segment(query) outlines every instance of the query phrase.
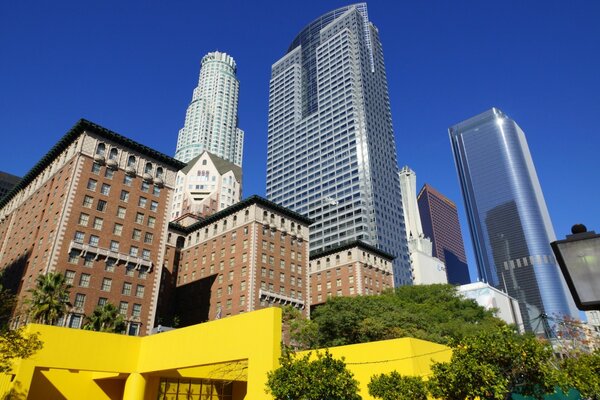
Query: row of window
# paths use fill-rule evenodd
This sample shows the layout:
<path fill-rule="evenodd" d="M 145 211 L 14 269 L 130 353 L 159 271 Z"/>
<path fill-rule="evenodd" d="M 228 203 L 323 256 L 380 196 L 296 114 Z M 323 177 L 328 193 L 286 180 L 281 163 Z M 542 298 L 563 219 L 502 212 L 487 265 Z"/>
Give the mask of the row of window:
<path fill-rule="evenodd" d="M 91 274 L 85 273 L 81 273 L 79 278 L 78 285 L 79 287 L 88 288 L 90 285 L 91 278 Z M 76 272 L 72 270 L 65 270 L 65 280 L 67 284 L 73 285 L 76 277 Z M 104 277 L 102 281 L 101 290 L 104 291 L 110 292 L 112 285 L 112 279 L 110 278 Z M 133 284 L 129 282 L 124 282 L 121 294 L 126 296 L 132 295 Z M 145 286 L 138 284 L 135 290 L 135 296 L 139 298 L 143 298 L 145 291 Z"/>
<path fill-rule="evenodd" d="M 83 308 L 85 305 L 86 295 L 81 293 L 77 293 L 74 300 L 73 305 L 76 308 Z M 131 317 L 135 318 L 139 318 L 141 316 L 142 304 L 134 303 L 132 307 Z M 121 301 L 119 304 L 119 313 L 124 316 L 127 317 L 129 307 L 129 303 L 125 301 Z M 105 298 L 100 298 L 98 302 L 98 306 L 102 306 L 107 303 L 108 300 Z"/>
<path fill-rule="evenodd" d="M 107 147 L 105 143 L 99 142 L 96 148 L 96 155 L 101 157 L 105 157 L 107 152 Z M 108 159 L 111 160 L 118 161 L 119 155 L 119 150 L 113 146 L 108 153 Z M 134 155 L 130 155 L 127 159 L 127 167 L 136 167 L 137 163 L 137 159 Z M 154 170 L 153 163 L 147 162 L 144 168 L 144 174 L 152 174 Z M 155 177 L 160 178 L 164 175 L 164 171 L 162 167 L 157 167 L 156 170 Z"/>
<path fill-rule="evenodd" d="M 91 209 L 93 206 L 94 198 L 85 194 L 83 201 L 83 207 Z M 107 208 L 107 201 L 99 199 L 96 205 L 96 210 L 101 212 L 105 212 Z M 124 220 L 126 213 L 127 209 L 121 206 L 117 206 L 117 217 Z M 144 213 L 136 212 L 135 222 L 139 224 L 143 224 L 146 217 Z M 156 217 L 152 216 L 147 216 L 147 226 L 151 228 L 155 228 Z"/>

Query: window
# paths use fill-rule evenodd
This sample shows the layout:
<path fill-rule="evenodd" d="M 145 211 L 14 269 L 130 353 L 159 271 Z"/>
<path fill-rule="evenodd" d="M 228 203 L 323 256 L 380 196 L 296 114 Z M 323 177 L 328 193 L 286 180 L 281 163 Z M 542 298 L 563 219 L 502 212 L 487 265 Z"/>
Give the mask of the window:
<path fill-rule="evenodd" d="M 123 301 L 121 301 L 119 307 L 119 313 L 122 315 L 126 316 L 128 309 L 128 303 Z"/>
<path fill-rule="evenodd" d="M 147 198 L 143 197 L 140 197 L 138 202 L 138 206 L 144 208 L 146 207 L 147 202 Z"/>
<path fill-rule="evenodd" d="M 92 169 L 91 172 L 96 175 L 98 175 L 101 169 L 101 168 L 100 164 L 95 163 L 92 165 Z"/>
<path fill-rule="evenodd" d="M 161 178 L 163 175 L 164 174 L 163 169 L 162 167 L 158 167 L 156 171 L 156 176 L 157 178 Z"/>
<path fill-rule="evenodd" d="M 90 274 L 83 273 L 80 275 L 79 286 L 82 287 L 89 287 L 90 279 Z"/>
<path fill-rule="evenodd" d="M 95 256 L 93 253 L 86 253 L 84 257 L 84 266 L 87 267 L 93 267 L 93 264 Z"/>
<path fill-rule="evenodd" d="M 125 275 L 133 278 L 134 274 L 135 265 L 132 264 L 128 264 L 126 267 L 125 271 Z"/>
<path fill-rule="evenodd" d="M 119 242 L 114 240 L 111 240 L 110 245 L 110 250 L 114 252 L 118 252 L 119 250 Z"/>
<path fill-rule="evenodd" d="M 141 230 L 137 229 L 134 229 L 132 233 L 132 239 L 138 241 L 141 239 Z"/>
<path fill-rule="evenodd" d="M 75 297 L 74 306 L 76 308 L 83 308 L 85 303 L 85 294 L 78 293 Z"/>
<path fill-rule="evenodd" d="M 149 232 L 146 232 L 144 238 L 144 243 L 146 243 L 151 244 L 153 240 L 153 234 Z"/>
<path fill-rule="evenodd" d="M 97 186 L 97 181 L 93 179 L 89 179 L 87 185 L 87 189 L 91 191 L 95 191 Z"/>
<path fill-rule="evenodd" d="M 139 271 L 138 275 L 139 279 L 146 279 L 147 275 L 147 269 L 143 269 Z"/>
<path fill-rule="evenodd" d="M 133 177 L 129 176 L 130 175 L 126 175 L 125 174 L 123 183 L 128 186 L 130 186 L 132 185 Z"/>
<path fill-rule="evenodd" d="M 104 212 L 106 208 L 107 202 L 104 200 L 98 200 L 97 207 L 95 208 L 99 211 Z"/>
<path fill-rule="evenodd" d="M 158 209 L 158 202 L 154 201 L 151 201 L 150 210 L 153 211 L 157 211 Z"/>
<path fill-rule="evenodd" d="M 96 150 L 96 155 L 100 156 L 104 156 L 105 154 L 106 149 L 106 145 L 103 143 L 99 143 Z"/>
<path fill-rule="evenodd" d="M 142 259 L 149 261 L 151 256 L 151 251 L 147 249 L 143 249 L 142 252 Z"/>
<path fill-rule="evenodd" d="M 138 251 L 139 251 L 138 247 L 134 246 L 131 246 L 130 249 L 129 254 L 132 256 L 137 257 L 138 255 Z"/>
<path fill-rule="evenodd" d="M 144 192 L 148 192 L 149 190 L 149 183 L 142 181 L 141 186 L 141 190 Z"/>
<path fill-rule="evenodd" d="M 148 217 L 148 221 L 147 223 L 148 227 L 153 228 L 155 227 L 156 218 L 152 216 L 150 216 Z"/>
<path fill-rule="evenodd" d="M 122 234 L 123 229 L 123 225 L 118 223 L 116 223 L 114 224 L 113 233 L 114 235 L 121 236 Z"/>
<path fill-rule="evenodd" d="M 138 318 L 140 317 L 141 313 L 141 308 L 142 308 L 141 304 L 133 304 L 132 311 L 132 316 Z"/>
<path fill-rule="evenodd" d="M 153 170 L 153 168 L 152 164 L 148 162 L 145 166 L 144 171 L 145 174 L 151 174 Z"/>
<path fill-rule="evenodd" d="M 156 186 L 154 186 L 153 189 L 153 195 L 156 196 L 160 196 L 160 188 Z"/>
<path fill-rule="evenodd" d="M 119 206 L 117 210 L 117 217 L 121 219 L 124 219 L 126 214 L 126 208 Z"/>
<path fill-rule="evenodd" d="M 83 243 L 84 239 L 84 233 L 80 231 L 76 231 L 74 237 L 74 241 L 77 243 Z"/>
<path fill-rule="evenodd" d="M 103 307 L 108 301 L 108 299 L 103 297 L 100 297 L 98 301 L 98 305 L 99 307 Z"/>
<path fill-rule="evenodd" d="M 93 202 L 93 198 L 90 196 L 86 195 L 84 198 L 83 203 L 83 207 L 90 208 L 92 207 Z"/>
<path fill-rule="evenodd" d="M 113 259 L 107 259 L 105 265 L 105 271 L 108 272 L 114 272 L 115 268 L 115 260 Z"/>
<path fill-rule="evenodd" d="M 135 156 L 131 155 L 130 155 L 128 159 L 127 166 L 130 167 L 134 167 L 136 163 L 136 159 Z"/>
<path fill-rule="evenodd" d="M 111 186 L 109 184 L 103 183 L 101 187 L 101 194 L 104 195 L 108 196 L 109 195 Z"/>
<path fill-rule="evenodd" d="M 126 202 L 129 200 L 129 192 L 125 190 L 121 190 L 120 196 L 120 200 Z"/>
<path fill-rule="evenodd" d="M 83 226 L 87 226 L 88 224 L 89 219 L 89 215 L 84 213 L 81 213 L 79 219 L 78 224 Z"/>
<path fill-rule="evenodd" d="M 76 274 L 75 271 L 70 270 L 66 270 L 65 273 L 65 283 L 72 285 L 74 281 L 75 275 Z"/>
<path fill-rule="evenodd" d="M 126 282 L 123 284 L 122 295 L 131 295 L 132 284 L 128 282 Z"/>
<path fill-rule="evenodd" d="M 108 278 L 103 278 L 101 288 L 102 291 L 110 292 L 112 283 L 112 279 Z"/>
<path fill-rule="evenodd" d="M 77 264 L 78 262 L 79 257 L 80 253 L 78 250 L 73 250 L 69 253 L 68 258 L 68 262 L 72 264 Z"/>
<path fill-rule="evenodd" d="M 144 220 L 144 214 L 139 212 L 136 215 L 135 222 L 139 224 L 143 224 Z"/>
<path fill-rule="evenodd" d="M 143 298 L 144 296 L 145 287 L 142 285 L 137 285 L 136 289 L 136 293 L 135 296 L 139 298 Z"/>
<path fill-rule="evenodd" d="M 99 243 L 99 237 L 95 235 L 90 235 L 89 241 L 89 245 L 95 247 L 97 247 Z"/>
<path fill-rule="evenodd" d="M 97 230 L 101 230 L 103 225 L 103 219 L 98 217 L 95 217 L 94 222 L 93 228 Z"/>

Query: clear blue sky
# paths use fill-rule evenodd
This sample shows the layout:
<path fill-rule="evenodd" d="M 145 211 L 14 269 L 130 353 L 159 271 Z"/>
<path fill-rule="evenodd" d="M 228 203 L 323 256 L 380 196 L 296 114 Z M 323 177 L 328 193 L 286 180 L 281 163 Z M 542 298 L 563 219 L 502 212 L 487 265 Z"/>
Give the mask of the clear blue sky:
<path fill-rule="evenodd" d="M 0 170 L 23 176 L 79 118 L 84 117 L 172 156 L 177 135 L 197 81 L 201 57 L 214 49 L 230 53 L 237 61 L 240 84 L 239 125 L 246 133 L 244 161 L 244 195 L 265 193 L 267 111 L 270 66 L 284 54 L 288 45 L 301 28 L 322 13 L 349 3 L 338 1 L 240 1 L 15 1 L 3 0 L 0 9 Z M 600 148 L 600 1 L 521 1 L 456 0 L 388 1 L 368 1 L 370 19 L 379 29 L 385 55 L 399 164 L 411 166 L 417 173 L 419 187 L 427 181 L 458 204 L 469 261 L 473 268 L 472 249 L 447 132 L 447 127 L 496 105 L 516 121 L 526 133 L 557 236 L 563 238 L 578 221 L 600 232 L 600 168 L 597 161 Z"/>

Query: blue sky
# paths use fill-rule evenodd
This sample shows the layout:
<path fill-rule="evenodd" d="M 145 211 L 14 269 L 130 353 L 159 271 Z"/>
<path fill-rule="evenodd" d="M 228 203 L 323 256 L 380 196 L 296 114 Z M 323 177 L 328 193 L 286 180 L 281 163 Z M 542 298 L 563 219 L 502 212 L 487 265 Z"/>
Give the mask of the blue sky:
<path fill-rule="evenodd" d="M 226 51 L 236 59 L 240 83 L 239 126 L 246 131 L 244 162 L 244 195 L 264 195 L 265 183 L 269 67 L 282 56 L 295 35 L 315 17 L 348 2 L 334 1 L 163 1 L 0 1 L 0 170 L 23 176 L 81 116 L 173 156 L 178 132 L 197 80 L 200 60 L 208 51 Z M 600 169 L 598 165 L 600 97 L 600 1 L 518 1 L 456 0 L 384 1 L 368 1 L 370 19 L 379 29 L 385 55 L 399 163 L 415 169 L 419 187 L 426 181 L 458 204 L 470 265 L 474 267 L 470 238 L 447 132 L 447 127 L 496 105 L 524 129 L 558 238 L 566 235 L 573 223 L 580 222 L 600 232 Z"/>

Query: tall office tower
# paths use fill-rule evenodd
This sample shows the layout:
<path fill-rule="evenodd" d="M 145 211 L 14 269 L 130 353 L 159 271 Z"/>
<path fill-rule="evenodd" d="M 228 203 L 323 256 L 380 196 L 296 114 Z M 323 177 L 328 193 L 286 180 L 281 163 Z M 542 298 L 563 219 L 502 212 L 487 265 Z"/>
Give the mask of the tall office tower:
<path fill-rule="evenodd" d="M 498 109 L 493 108 L 485 112 L 451 127 L 449 132 L 456 165 L 466 207 L 480 277 L 491 285 L 504 290 L 518 300 L 526 329 L 535 331 L 544 328 L 544 316 L 569 315 L 576 318 L 578 314 L 551 250 L 550 243 L 555 237 L 541 189 L 524 133 L 517 124 Z"/>
<path fill-rule="evenodd" d="M 401 193 L 402 197 L 401 201 L 405 219 L 412 272 L 413 283 L 420 284 L 448 283 L 445 265 L 439 258 L 433 257 L 433 245 L 431 239 L 425 236 L 422 228 L 416 194 L 416 173 L 407 166 L 405 166 L 398 172 L 400 183 Z"/>
<path fill-rule="evenodd" d="M 397 173 L 396 149 L 392 125 L 383 53 L 377 29 L 368 19 L 366 4 L 361 3 L 340 8 L 322 15 L 303 29 L 292 42 L 286 54 L 272 66 L 269 100 L 267 182 L 267 198 L 313 219 L 310 238 L 311 253 L 326 250 L 358 239 L 394 256 L 395 285 L 411 283 L 410 266 L 402 208 L 399 203 L 400 191 Z"/>
<path fill-rule="evenodd" d="M 422 225 L 424 234 L 432 240 L 433 246 L 433 255 L 443 261 L 445 265 L 448 278 L 448 283 L 458 285 L 466 284 L 470 283 L 469 273 L 466 258 L 463 239 L 459 222 L 457 209 L 455 203 L 426 183 L 420 191 L 417 199 L 419 207 Z"/>
<path fill-rule="evenodd" d="M 184 126 L 179 132 L 176 150 L 175 158 L 186 163 L 206 150 L 241 167 L 242 161 L 244 131 L 238 128 L 238 118 L 237 114 L 238 104 L 239 82 L 236 76 L 236 64 L 233 58 L 227 54 L 216 51 L 209 53 L 202 59 L 198 86 L 194 89 L 191 103 L 188 107 Z"/>

